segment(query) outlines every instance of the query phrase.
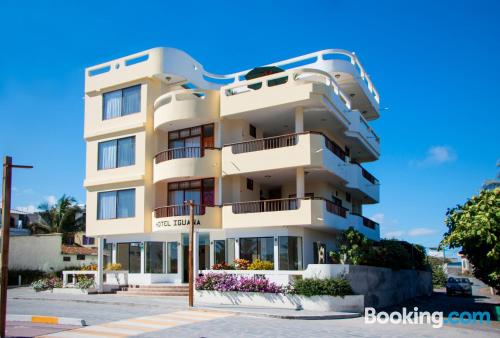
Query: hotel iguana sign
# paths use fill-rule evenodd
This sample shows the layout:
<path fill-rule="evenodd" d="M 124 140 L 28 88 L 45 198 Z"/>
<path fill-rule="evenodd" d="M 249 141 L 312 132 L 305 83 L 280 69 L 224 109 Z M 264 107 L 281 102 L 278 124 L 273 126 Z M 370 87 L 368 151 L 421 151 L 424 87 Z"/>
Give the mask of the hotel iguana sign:
<path fill-rule="evenodd" d="M 157 221 L 154 226 L 158 229 L 162 229 L 175 227 L 182 226 L 189 226 L 190 224 L 190 220 L 181 218 L 182 219 L 173 219 Z M 195 226 L 200 226 L 201 224 L 200 220 L 195 218 L 194 223 Z"/>

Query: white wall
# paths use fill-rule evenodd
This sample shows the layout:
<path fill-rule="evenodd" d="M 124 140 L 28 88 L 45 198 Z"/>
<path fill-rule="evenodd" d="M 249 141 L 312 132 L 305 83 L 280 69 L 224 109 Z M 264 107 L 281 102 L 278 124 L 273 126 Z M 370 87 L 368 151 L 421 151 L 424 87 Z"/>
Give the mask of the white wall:
<path fill-rule="evenodd" d="M 42 270 L 47 272 L 61 270 L 70 267 L 85 265 L 92 263 L 97 263 L 97 256 L 85 255 L 86 260 L 76 260 L 76 255 L 62 255 L 61 250 L 62 237 L 61 234 L 49 234 L 47 235 L 17 236 L 10 238 L 9 263 L 9 269 L 14 270 L 25 269 Z M 67 262 L 63 261 L 63 256 L 71 256 L 71 261 Z"/>

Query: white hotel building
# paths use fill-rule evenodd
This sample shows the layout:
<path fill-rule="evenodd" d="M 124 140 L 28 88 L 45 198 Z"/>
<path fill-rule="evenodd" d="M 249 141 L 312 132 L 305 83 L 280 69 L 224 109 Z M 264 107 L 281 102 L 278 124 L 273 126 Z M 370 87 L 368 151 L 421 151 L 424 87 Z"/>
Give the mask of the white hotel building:
<path fill-rule="evenodd" d="M 184 283 L 187 279 L 188 209 L 182 202 L 193 199 L 196 204 L 195 269 L 209 269 L 214 263 L 231 262 L 238 258 L 273 261 L 275 270 L 302 270 L 312 263 L 323 263 L 328 251 L 335 248 L 339 233 L 352 226 L 373 240 L 379 240 L 379 225 L 363 216 L 363 205 L 377 203 L 379 199 L 379 182 L 361 164 L 379 159 L 379 139 L 368 122 L 379 118 L 379 95 L 355 54 L 342 50 L 325 50 L 228 75 L 218 75 L 207 72 L 203 66 L 186 53 L 172 48 L 155 48 L 88 68 L 85 74 L 85 117 L 87 214 L 87 235 L 97 237 L 102 250 L 109 250 L 113 261 L 121 264 L 129 273 L 129 282 L 137 284 L 164 283 Z"/>

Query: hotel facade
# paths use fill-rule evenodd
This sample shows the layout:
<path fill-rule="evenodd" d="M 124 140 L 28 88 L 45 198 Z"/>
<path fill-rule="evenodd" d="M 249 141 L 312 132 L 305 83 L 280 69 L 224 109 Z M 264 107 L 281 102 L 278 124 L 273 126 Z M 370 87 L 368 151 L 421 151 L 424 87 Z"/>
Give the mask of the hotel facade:
<path fill-rule="evenodd" d="M 188 54 L 174 48 L 156 48 L 88 68 L 85 72 L 85 115 L 84 136 L 86 145 L 87 235 L 98 238 L 100 270 L 106 261 L 120 264 L 128 271 L 130 284 L 185 283 L 188 277 L 187 266 L 189 209 L 184 202 L 192 199 L 195 204 L 195 270 L 206 270 L 216 263 L 232 263 L 234 259 L 273 261 L 275 270 L 284 271 L 304 270 L 308 264 L 328 262 L 327 252 L 336 247 L 339 234 L 351 226 L 373 240 L 379 240 L 379 225 L 363 215 L 363 205 L 379 202 L 379 181 L 361 165 L 379 159 L 379 138 L 369 124 L 379 117 L 379 95 L 355 54 L 344 50 L 325 50 L 228 75 L 213 75 Z"/>

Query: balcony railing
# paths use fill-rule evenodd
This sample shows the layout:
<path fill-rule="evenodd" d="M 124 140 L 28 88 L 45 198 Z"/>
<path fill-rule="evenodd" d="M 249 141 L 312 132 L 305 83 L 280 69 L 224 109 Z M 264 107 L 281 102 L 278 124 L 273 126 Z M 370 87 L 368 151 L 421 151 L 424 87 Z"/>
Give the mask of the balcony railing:
<path fill-rule="evenodd" d="M 377 178 L 376 178 L 370 173 L 362 166 L 358 163 L 353 161 L 350 162 L 352 163 L 359 166 L 361 168 L 362 174 L 363 177 L 373 184 L 379 184 L 379 182 Z"/>
<path fill-rule="evenodd" d="M 337 144 L 321 132 L 309 131 L 311 132 L 288 134 L 253 140 L 229 144 L 224 145 L 227 146 L 231 146 L 232 154 L 238 154 L 258 151 L 293 146 L 297 144 L 299 135 L 312 134 L 324 136 L 326 148 L 342 160 L 345 161 L 346 155 L 345 151 Z"/>
<path fill-rule="evenodd" d="M 189 205 L 185 204 L 180 205 L 174 205 L 159 207 L 155 209 L 155 218 L 171 217 L 178 216 L 190 216 L 190 210 Z M 204 215 L 206 207 L 205 205 L 194 205 L 194 215 Z"/>
<path fill-rule="evenodd" d="M 236 214 L 257 213 L 268 212 L 295 210 L 300 207 L 300 199 L 296 198 L 288 198 L 284 199 L 280 199 L 266 200 L 243 202 L 237 202 L 232 204 L 232 212 Z"/>
<path fill-rule="evenodd" d="M 325 202 L 327 211 L 331 213 L 335 214 L 344 218 L 348 217 L 347 216 L 348 209 L 344 208 L 345 207 L 340 206 L 329 200 L 321 198 L 313 198 L 316 200 L 324 200 Z"/>
<path fill-rule="evenodd" d="M 284 135 L 276 136 L 254 140 L 231 144 L 231 149 L 233 154 L 245 153 L 278 148 L 293 146 L 297 144 L 297 138 L 298 134 L 288 134 Z"/>
<path fill-rule="evenodd" d="M 368 218 L 356 213 L 350 213 L 352 214 L 361 218 L 362 218 L 362 222 L 363 226 L 367 227 L 371 229 L 376 229 L 376 228 L 379 224 L 376 222 Z"/>
<path fill-rule="evenodd" d="M 185 158 L 198 158 L 203 156 L 203 152 L 201 147 L 183 147 L 181 148 L 175 148 L 171 149 L 158 153 L 155 157 L 155 163 L 157 164 L 169 160 Z"/>

